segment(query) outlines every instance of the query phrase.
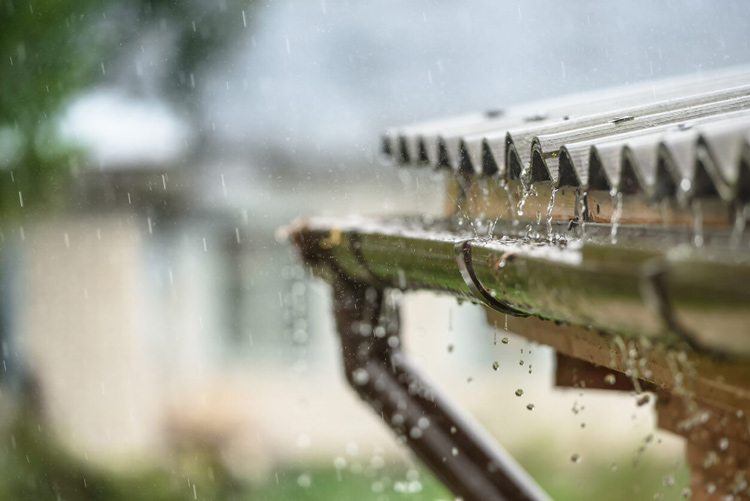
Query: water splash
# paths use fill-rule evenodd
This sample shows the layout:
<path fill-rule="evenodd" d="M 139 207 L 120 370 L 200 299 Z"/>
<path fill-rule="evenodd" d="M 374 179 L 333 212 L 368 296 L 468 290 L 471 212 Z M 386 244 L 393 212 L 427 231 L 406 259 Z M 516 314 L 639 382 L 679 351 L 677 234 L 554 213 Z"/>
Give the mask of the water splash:
<path fill-rule="evenodd" d="M 487 239 L 490 240 L 494 238 L 494 231 L 497 223 L 499 219 L 499 217 L 497 217 L 488 224 Z"/>
<path fill-rule="evenodd" d="M 523 214 L 523 208 L 528 197 L 530 193 L 530 191 L 524 189 L 522 196 L 522 198 L 517 205 L 517 214 L 520 216 L 524 215 Z"/>

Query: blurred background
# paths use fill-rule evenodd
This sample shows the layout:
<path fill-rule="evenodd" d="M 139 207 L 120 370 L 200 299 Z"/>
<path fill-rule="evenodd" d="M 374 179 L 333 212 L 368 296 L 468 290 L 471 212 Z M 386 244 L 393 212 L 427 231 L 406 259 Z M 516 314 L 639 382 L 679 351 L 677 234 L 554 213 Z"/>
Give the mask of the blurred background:
<path fill-rule="evenodd" d="M 344 385 L 327 289 L 297 264 L 287 244 L 274 238 L 277 228 L 300 215 L 387 214 L 440 211 L 443 186 L 438 175 L 400 171 L 379 161 L 379 133 L 388 126 L 472 111 L 501 108 L 519 102 L 750 63 L 750 4 L 741 1 L 523 2 L 352 1 L 116 0 L 1 0 L 0 13 L 0 498 L 41 500 L 194 499 L 451 499 Z M 405 298 L 405 335 L 410 350 L 425 369 L 467 407 L 556 499 L 681 499 L 687 478 L 682 441 L 655 429 L 652 402 L 640 406 L 633 394 L 553 389 L 552 353 L 486 323 L 482 309 L 428 293 Z"/>

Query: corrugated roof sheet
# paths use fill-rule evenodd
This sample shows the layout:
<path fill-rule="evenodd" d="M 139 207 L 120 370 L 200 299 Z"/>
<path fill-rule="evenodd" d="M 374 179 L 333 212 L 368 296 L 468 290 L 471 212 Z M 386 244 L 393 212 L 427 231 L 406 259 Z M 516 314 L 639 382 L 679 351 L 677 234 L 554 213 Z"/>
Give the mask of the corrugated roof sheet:
<path fill-rule="evenodd" d="M 696 77 L 680 78 L 589 93 L 520 106 L 504 111 L 491 111 L 390 129 L 383 136 L 384 151 L 398 163 L 452 170 L 463 175 L 507 180 L 520 179 L 528 186 L 541 182 L 560 188 L 568 186 L 641 195 L 653 203 L 671 196 L 684 202 L 697 197 L 717 197 L 728 202 L 750 200 L 750 68 L 741 68 Z"/>

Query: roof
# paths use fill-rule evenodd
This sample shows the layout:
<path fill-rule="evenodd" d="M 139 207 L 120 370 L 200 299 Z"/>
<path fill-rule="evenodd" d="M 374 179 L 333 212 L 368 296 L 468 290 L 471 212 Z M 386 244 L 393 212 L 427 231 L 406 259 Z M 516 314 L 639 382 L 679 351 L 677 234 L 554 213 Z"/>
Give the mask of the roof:
<path fill-rule="evenodd" d="M 684 201 L 699 197 L 716 197 L 730 203 L 736 199 L 747 201 L 750 196 L 750 68 L 745 67 L 716 73 L 678 78 L 583 94 L 523 105 L 500 111 L 495 110 L 389 129 L 383 136 L 383 152 L 399 164 L 447 169 L 472 177 L 506 180 L 520 179 L 529 187 L 535 183 L 549 183 L 555 188 L 574 187 L 635 193 L 652 202 L 672 197 Z"/>

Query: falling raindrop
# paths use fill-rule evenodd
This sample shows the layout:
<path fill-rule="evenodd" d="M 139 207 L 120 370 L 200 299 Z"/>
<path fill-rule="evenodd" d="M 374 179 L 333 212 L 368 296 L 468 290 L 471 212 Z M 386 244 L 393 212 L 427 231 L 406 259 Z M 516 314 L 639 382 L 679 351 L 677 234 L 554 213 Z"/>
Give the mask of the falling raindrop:
<path fill-rule="evenodd" d="M 311 443 L 311 440 L 309 436 L 305 434 L 300 434 L 297 439 L 297 446 L 302 449 L 308 449 Z"/>
<path fill-rule="evenodd" d="M 729 440 L 725 437 L 724 437 L 719 440 L 719 448 L 721 451 L 725 451 L 728 449 L 729 445 Z"/>
<path fill-rule="evenodd" d="M 368 383 L 369 379 L 369 374 L 366 369 L 362 368 L 358 368 L 353 371 L 352 375 L 355 385 L 362 386 Z"/>
<path fill-rule="evenodd" d="M 492 365 L 492 367 L 496 372 L 499 368 L 499 363 L 498 361 L 494 361 Z"/>
<path fill-rule="evenodd" d="M 570 458 L 573 463 L 579 463 L 581 459 L 580 455 L 577 453 L 575 453 L 571 455 L 571 458 Z"/>
<path fill-rule="evenodd" d="M 693 215 L 693 221 L 694 243 L 695 247 L 701 247 L 704 241 L 703 230 L 703 213 L 700 200 L 696 199 L 692 201 L 691 207 Z"/>
<path fill-rule="evenodd" d="M 552 231 L 552 210 L 554 206 L 555 202 L 555 196 L 559 188 L 553 188 L 551 193 L 551 197 L 549 203 L 547 207 L 546 214 L 547 238 L 552 241 L 553 232 Z"/>
<path fill-rule="evenodd" d="M 530 411 L 534 410 L 535 407 L 534 404 L 530 403 L 528 404 L 527 404 L 526 408 Z"/>
<path fill-rule="evenodd" d="M 504 337 L 502 340 L 503 345 L 504 344 L 508 344 L 509 343 L 509 339 L 508 337 Z"/>
<path fill-rule="evenodd" d="M 334 459 L 333 464 L 334 468 L 338 470 L 341 470 L 347 467 L 347 459 L 342 456 L 338 456 Z"/>
<path fill-rule="evenodd" d="M 610 373 L 605 376 L 604 381 L 609 385 L 614 385 L 616 382 L 616 377 L 615 375 Z"/>
<path fill-rule="evenodd" d="M 619 220 L 622 214 L 623 207 L 623 203 L 622 192 L 618 192 L 614 195 L 615 199 L 615 208 L 612 215 L 611 220 L 611 240 L 612 244 L 617 244 L 617 236 L 619 224 Z"/>
<path fill-rule="evenodd" d="M 297 481 L 298 485 L 303 488 L 307 488 L 310 487 L 311 483 L 311 478 L 309 474 L 303 473 L 298 476 Z"/>
<path fill-rule="evenodd" d="M 522 389 L 518 389 L 515 391 L 515 395 L 518 397 L 524 396 L 523 395 L 524 393 Z"/>

